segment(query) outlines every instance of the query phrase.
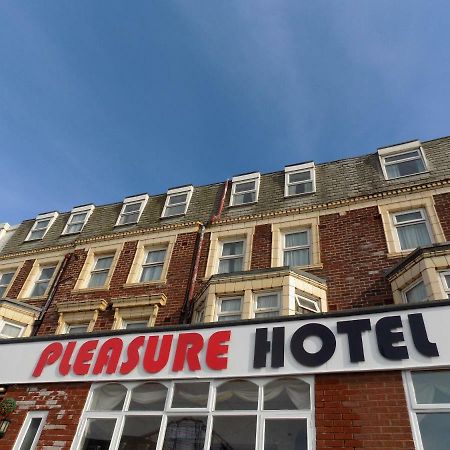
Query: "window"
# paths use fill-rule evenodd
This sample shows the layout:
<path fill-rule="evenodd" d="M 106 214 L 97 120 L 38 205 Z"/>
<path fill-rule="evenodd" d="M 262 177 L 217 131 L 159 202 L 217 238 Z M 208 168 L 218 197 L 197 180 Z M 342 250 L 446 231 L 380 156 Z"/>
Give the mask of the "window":
<path fill-rule="evenodd" d="M 163 249 L 152 249 L 147 251 L 144 262 L 142 265 L 142 270 L 139 282 L 144 282 L 161 280 L 163 271 L 167 248 Z"/>
<path fill-rule="evenodd" d="M 218 273 L 227 273 L 238 272 L 243 270 L 243 265 L 245 245 L 245 241 L 241 240 L 240 241 L 222 242 L 221 247 L 221 255 L 219 259 Z"/>
<path fill-rule="evenodd" d="M 71 325 L 67 325 L 66 332 L 66 334 L 81 334 L 86 333 L 88 332 L 89 324 L 75 324 Z"/>
<path fill-rule="evenodd" d="M 39 275 L 35 282 L 31 292 L 30 297 L 35 297 L 44 296 L 46 293 L 56 268 L 55 266 L 50 266 L 46 267 L 41 267 Z"/>
<path fill-rule="evenodd" d="M 105 285 L 114 257 L 113 255 L 103 255 L 95 257 L 93 269 L 91 270 L 90 277 L 87 287 L 90 288 L 95 288 L 102 287 Z"/>
<path fill-rule="evenodd" d="M 378 151 L 379 156 L 384 175 L 387 180 L 413 175 L 425 172 L 427 170 L 426 163 L 421 145 L 419 141 L 416 141 L 408 143 L 380 149 Z"/>
<path fill-rule="evenodd" d="M 14 271 L 5 271 L 0 273 L 0 298 L 4 297 L 5 294 L 10 284 L 15 273 Z"/>
<path fill-rule="evenodd" d="M 217 302 L 217 310 L 216 319 L 218 322 L 236 320 L 240 320 L 242 312 L 242 297 L 234 297 L 230 298 L 219 298 Z"/>
<path fill-rule="evenodd" d="M 315 192 L 315 167 L 313 162 L 285 167 L 285 197 L 293 196 Z"/>
<path fill-rule="evenodd" d="M 233 177 L 232 182 L 232 189 L 230 201 L 230 206 L 235 206 L 253 203 L 258 201 L 259 188 L 260 180 L 260 173 L 252 173 L 249 174 Z"/>
<path fill-rule="evenodd" d="M 126 198 L 123 203 L 122 209 L 117 221 L 116 226 L 126 225 L 138 223 L 139 219 L 148 200 L 148 194 L 142 194 L 144 195 L 135 196 Z"/>
<path fill-rule="evenodd" d="M 22 325 L 12 322 L 0 319 L 0 339 L 4 339 L 21 337 L 22 336 L 24 332 L 26 327 Z"/>
<path fill-rule="evenodd" d="M 146 328 L 148 325 L 148 321 L 123 321 L 122 324 L 123 329 L 127 329 L 129 330 Z"/>
<path fill-rule="evenodd" d="M 310 238 L 310 234 L 309 230 L 295 232 L 284 234 L 283 264 L 286 266 L 304 266 L 310 264 L 310 255 L 311 249 Z"/>
<path fill-rule="evenodd" d="M 49 213 L 38 215 L 26 239 L 24 240 L 28 241 L 35 240 L 39 240 L 43 238 L 50 228 L 58 216 L 58 212 Z"/>
<path fill-rule="evenodd" d="M 280 315 L 280 293 L 276 292 L 270 293 L 263 293 L 255 295 L 254 313 L 255 318 L 259 318 L 276 317 Z"/>
<path fill-rule="evenodd" d="M 446 450 L 450 439 L 450 370 L 445 370 L 433 371 L 418 371 L 405 374 L 410 400 L 409 404 L 413 420 L 412 419 L 413 427 L 419 432 L 415 433 L 419 441 L 417 448 L 423 449 Z"/>
<path fill-rule="evenodd" d="M 424 209 L 419 209 L 415 210 L 394 213 L 392 217 L 401 251 L 408 250 L 412 250 L 420 246 L 424 246 L 432 243 L 431 234 L 426 213 Z"/>
<path fill-rule="evenodd" d="M 445 292 L 450 299 L 450 272 L 446 271 L 448 272 L 442 272 L 440 273 L 441 279 L 443 286 Z"/>
<path fill-rule="evenodd" d="M 296 308 L 295 310 L 296 314 L 315 313 L 321 313 L 321 304 L 320 299 L 315 299 L 311 298 L 305 294 L 297 292 L 295 295 L 295 303 Z"/>
<path fill-rule="evenodd" d="M 34 411 L 27 414 L 26 418 L 18 436 L 15 444 L 12 450 L 32 450 L 36 449 L 48 412 L 44 411 Z"/>
<path fill-rule="evenodd" d="M 94 448 L 98 450 L 137 449 L 209 449 L 213 450 L 236 449 L 289 449 L 306 450 L 312 448 L 314 427 L 311 395 L 313 382 L 294 377 L 278 378 L 181 381 L 113 383 L 91 387 L 86 409 L 81 418 L 74 449 Z"/>
<path fill-rule="evenodd" d="M 167 193 L 165 204 L 162 215 L 163 218 L 176 216 L 183 215 L 187 212 L 192 195 L 193 191 L 193 186 L 190 185 L 177 188 L 170 189 Z"/>
<path fill-rule="evenodd" d="M 422 302 L 427 301 L 427 294 L 424 281 L 420 280 L 415 282 L 415 283 L 403 291 L 405 301 L 408 303 L 418 303 Z"/>
<path fill-rule="evenodd" d="M 67 222 L 64 230 L 62 234 L 73 234 L 81 232 L 88 220 L 94 209 L 94 205 L 88 205 L 84 206 L 80 206 L 72 209 L 71 214 Z"/>

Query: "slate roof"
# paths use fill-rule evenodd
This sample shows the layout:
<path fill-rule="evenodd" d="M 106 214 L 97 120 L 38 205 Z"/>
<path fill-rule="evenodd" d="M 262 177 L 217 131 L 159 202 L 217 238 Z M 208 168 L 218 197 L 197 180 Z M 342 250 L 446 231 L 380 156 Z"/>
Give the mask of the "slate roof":
<path fill-rule="evenodd" d="M 429 172 L 422 174 L 386 181 L 381 169 L 377 152 L 361 156 L 326 163 L 316 164 L 316 193 L 288 198 L 284 198 L 284 170 L 261 175 L 260 189 L 258 203 L 228 208 L 231 185 L 228 191 L 222 216 L 224 219 L 321 204 L 356 197 L 383 192 L 402 187 L 418 185 L 428 182 L 450 179 L 450 136 L 421 143 L 428 162 Z M 166 198 L 165 194 L 150 196 L 150 197 L 138 224 L 118 227 L 114 226 L 121 209 L 123 198 L 119 203 L 97 206 L 82 232 L 77 235 L 65 236 L 61 235 L 71 212 L 60 214 L 44 238 L 39 241 L 23 242 L 34 222 L 34 218 L 21 223 L 17 230 L 0 253 L 0 255 L 35 250 L 72 243 L 76 240 L 81 240 L 103 235 L 119 233 L 125 230 L 135 230 L 159 227 L 169 224 L 178 224 L 208 221 L 217 211 L 225 183 L 217 183 L 211 185 L 195 187 L 186 216 L 164 219 L 160 218 Z"/>

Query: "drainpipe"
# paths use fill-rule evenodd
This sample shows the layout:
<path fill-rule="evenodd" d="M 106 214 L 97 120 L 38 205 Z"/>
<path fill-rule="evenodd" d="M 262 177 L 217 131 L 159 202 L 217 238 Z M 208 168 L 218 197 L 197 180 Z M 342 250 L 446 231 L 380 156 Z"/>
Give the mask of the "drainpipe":
<path fill-rule="evenodd" d="M 190 274 L 189 283 L 186 291 L 186 295 L 183 303 L 181 315 L 181 322 L 185 324 L 190 315 L 191 304 L 193 297 L 195 286 L 197 280 L 200 257 L 204 239 L 204 235 L 206 226 L 213 223 L 221 218 L 221 216 L 224 206 L 225 199 L 230 181 L 227 179 L 224 185 L 224 187 L 219 204 L 217 214 L 211 216 L 210 220 L 206 223 L 197 223 L 200 227 L 195 246 L 195 255 L 193 261 L 193 266 Z"/>
<path fill-rule="evenodd" d="M 44 317 L 48 310 L 52 302 L 59 282 L 63 272 L 72 255 L 73 254 L 66 254 L 51 285 L 50 291 L 45 304 L 39 315 L 38 319 L 35 320 L 31 334 L 31 336 L 36 336 L 42 324 Z"/>

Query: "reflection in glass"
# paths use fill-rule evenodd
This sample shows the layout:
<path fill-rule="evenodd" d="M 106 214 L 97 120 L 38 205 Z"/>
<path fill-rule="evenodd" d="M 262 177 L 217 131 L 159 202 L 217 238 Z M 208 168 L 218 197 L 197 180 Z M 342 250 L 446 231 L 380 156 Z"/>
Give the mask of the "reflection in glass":
<path fill-rule="evenodd" d="M 258 405 L 258 386 L 251 382 L 243 380 L 232 380 L 222 384 L 217 388 L 216 399 L 216 410 L 256 410 Z"/>
<path fill-rule="evenodd" d="M 116 420 L 114 419 L 88 419 L 86 428 L 80 448 L 80 450 L 108 450 L 109 448 Z"/>
<path fill-rule="evenodd" d="M 30 450 L 32 447 L 33 442 L 35 439 L 38 430 L 41 423 L 43 419 L 40 417 L 34 417 L 36 418 L 32 418 L 29 425 L 26 433 L 19 450 Z"/>
<path fill-rule="evenodd" d="M 144 410 L 153 411 L 162 411 L 164 408 L 167 392 L 167 388 L 159 383 L 145 383 L 133 388 L 129 410 L 146 411 Z"/>
<path fill-rule="evenodd" d="M 95 411 L 101 411 L 105 410 L 114 411 L 118 411 L 122 410 L 127 390 L 124 386 L 118 383 L 109 383 L 98 388 L 94 390 L 93 396 L 90 408 L 90 410 Z"/>
<path fill-rule="evenodd" d="M 265 419 L 264 450 L 307 450 L 307 423 L 306 419 Z"/>
<path fill-rule="evenodd" d="M 450 429 L 449 425 L 450 421 L 450 413 L 438 413 L 428 414 L 425 413 L 421 414 L 417 414 L 420 431 L 424 450 L 448 450 L 450 439 Z"/>
<path fill-rule="evenodd" d="M 130 416 L 126 417 L 121 439 L 118 449 L 121 450 L 155 450 L 156 448 L 158 436 L 160 428 L 161 420 L 161 416 L 136 416 L 138 417 Z"/>
<path fill-rule="evenodd" d="M 429 404 L 450 403 L 450 370 L 442 370 L 440 371 L 434 371 L 412 372 L 412 379 L 414 387 L 417 404 Z"/>
<path fill-rule="evenodd" d="M 169 416 L 167 420 L 167 425 L 162 450 L 203 450 L 205 438 L 207 422 L 207 416 L 186 417 L 174 416 Z"/>
<path fill-rule="evenodd" d="M 264 410 L 277 410 L 310 409 L 310 388 L 309 384 L 301 380 L 295 379 L 286 378 L 275 380 L 264 386 Z"/>
<path fill-rule="evenodd" d="M 192 383 L 176 383 L 175 385 L 172 406 L 174 408 L 206 408 L 208 400 L 209 388 L 209 382 L 194 382 Z"/>
<path fill-rule="evenodd" d="M 256 416 L 231 416 L 219 417 L 215 416 L 213 420 L 213 425 L 210 450 L 255 450 L 256 425 Z"/>

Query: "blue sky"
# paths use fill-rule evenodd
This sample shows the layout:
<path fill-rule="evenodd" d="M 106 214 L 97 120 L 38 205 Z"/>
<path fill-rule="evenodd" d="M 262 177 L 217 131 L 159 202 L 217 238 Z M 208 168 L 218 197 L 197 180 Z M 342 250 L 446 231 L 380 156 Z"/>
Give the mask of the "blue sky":
<path fill-rule="evenodd" d="M 235 174 L 255 170 L 267 172 L 283 169 L 284 165 L 307 160 L 322 162 L 375 151 L 377 147 L 414 139 L 425 140 L 449 135 L 450 81 L 450 2 L 446 0 L 313 0 L 153 0 L 116 1 L 112 0 L 49 0 L 30 1 L 4 0 L 0 1 L 0 165 L 3 197 L 0 206 L 0 222 L 17 223 L 49 210 L 67 211 L 77 204 L 116 202 L 129 195 L 145 192 L 152 194 L 165 192 L 169 187 L 189 183 L 200 185 L 224 180 Z"/>

